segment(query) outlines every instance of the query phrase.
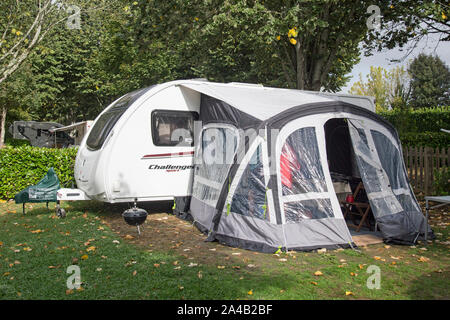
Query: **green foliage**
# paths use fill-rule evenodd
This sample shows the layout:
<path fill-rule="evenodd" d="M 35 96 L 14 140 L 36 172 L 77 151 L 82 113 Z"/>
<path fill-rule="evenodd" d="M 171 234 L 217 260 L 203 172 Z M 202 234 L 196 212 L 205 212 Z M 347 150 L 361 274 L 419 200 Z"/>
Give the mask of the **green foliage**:
<path fill-rule="evenodd" d="M 379 112 L 379 114 L 396 127 L 400 134 L 412 132 L 418 133 L 423 132 L 440 132 L 440 129 L 450 129 L 450 105 L 445 107 L 423 108 L 412 110 L 395 109 L 390 111 Z"/>
<path fill-rule="evenodd" d="M 411 62 L 408 70 L 411 75 L 411 105 L 415 108 L 433 106 L 441 106 L 450 104 L 450 70 L 446 65 L 438 56 L 421 54 Z"/>
<path fill-rule="evenodd" d="M 74 167 L 77 148 L 59 149 L 51 149 L 23 146 L 17 148 L 7 147 L 0 150 L 0 199 L 10 199 L 14 198 L 15 194 L 28 186 L 36 184 L 47 172 L 50 167 L 54 168 L 62 186 L 70 187 L 74 181 Z"/>
<path fill-rule="evenodd" d="M 415 132 L 399 133 L 400 139 L 403 146 L 425 146 L 435 148 L 450 148 L 450 134 L 443 132 L 419 132 L 421 133 Z"/>
<path fill-rule="evenodd" d="M 387 70 L 381 67 L 375 67 L 371 66 L 370 72 L 367 76 L 367 82 L 363 79 L 361 73 L 359 76 L 359 81 L 355 82 L 349 92 L 351 94 L 376 97 L 376 108 L 377 112 L 387 111 L 390 107 L 394 109 L 405 109 L 409 99 L 409 77 L 406 71 L 403 67 L 396 67 L 391 70 Z"/>
<path fill-rule="evenodd" d="M 447 167 L 439 169 L 438 171 L 437 168 L 434 172 L 434 179 L 433 184 L 434 194 L 441 196 L 443 196 L 450 195 L 450 169 Z"/>
<path fill-rule="evenodd" d="M 5 140 L 5 144 L 8 146 L 15 147 L 26 146 L 30 146 L 30 141 L 26 140 L 17 139 L 11 138 L 6 138 Z"/>

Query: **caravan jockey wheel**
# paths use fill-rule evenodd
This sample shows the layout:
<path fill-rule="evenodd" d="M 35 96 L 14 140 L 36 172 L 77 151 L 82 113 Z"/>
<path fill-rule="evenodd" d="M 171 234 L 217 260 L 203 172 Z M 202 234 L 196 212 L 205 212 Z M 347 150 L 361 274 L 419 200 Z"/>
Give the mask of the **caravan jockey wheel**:
<path fill-rule="evenodd" d="M 57 216 L 60 218 L 65 218 L 66 216 L 66 211 L 64 209 L 60 208 L 58 208 L 57 211 Z"/>

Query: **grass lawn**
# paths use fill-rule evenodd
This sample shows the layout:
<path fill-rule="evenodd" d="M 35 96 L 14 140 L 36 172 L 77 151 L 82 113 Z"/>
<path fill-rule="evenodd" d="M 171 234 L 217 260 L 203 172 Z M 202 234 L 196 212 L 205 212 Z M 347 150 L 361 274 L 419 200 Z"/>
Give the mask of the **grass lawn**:
<path fill-rule="evenodd" d="M 334 251 L 301 253 L 264 254 L 203 242 L 205 237 L 189 224 L 165 213 L 170 211 L 170 205 L 165 204 L 153 209 L 145 225 L 143 235 L 138 237 L 135 229 L 126 225 L 120 215 L 122 208 L 92 202 L 64 203 L 69 215 L 64 219 L 57 218 L 53 210 L 47 210 L 44 205 L 27 205 L 27 214 L 23 216 L 21 206 L 10 203 L 0 203 L 0 299 L 450 299 L 448 219 L 445 209 L 431 212 L 432 226 L 438 239 L 427 247 L 389 246 L 382 244 L 360 248 L 356 251 L 350 249 Z M 82 285 L 81 290 L 67 290 L 66 283 L 68 276 L 67 267 L 74 264 L 80 266 Z M 381 289 L 367 289 L 366 282 L 369 276 L 367 269 L 371 264 L 381 268 Z"/>

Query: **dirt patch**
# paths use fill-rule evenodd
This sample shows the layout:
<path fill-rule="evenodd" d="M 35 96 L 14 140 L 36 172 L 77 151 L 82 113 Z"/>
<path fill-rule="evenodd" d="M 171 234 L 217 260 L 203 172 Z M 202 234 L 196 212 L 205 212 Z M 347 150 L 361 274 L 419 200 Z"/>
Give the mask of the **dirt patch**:
<path fill-rule="evenodd" d="M 149 251 L 164 252 L 178 255 L 192 261 L 192 263 L 231 267 L 256 268 L 267 268 L 279 263 L 283 256 L 270 254 L 265 254 L 226 246 L 216 242 L 206 242 L 206 236 L 190 223 L 180 219 L 166 212 L 171 212 L 171 203 L 163 202 L 142 205 L 149 213 L 146 223 L 142 226 L 142 234 L 138 235 L 136 227 L 129 226 L 124 221 L 121 214 L 127 207 L 115 205 L 107 205 L 102 217 L 107 225 L 122 238 Z M 446 207 L 430 211 L 430 221 L 432 226 L 446 227 L 449 221 Z M 369 255 L 378 255 L 384 253 L 386 249 L 383 243 L 368 245 L 364 244 L 359 248 Z M 392 246 L 390 255 L 398 255 L 408 250 L 409 246 Z M 335 252 L 337 258 L 343 256 L 341 251 Z M 396 261 L 388 258 L 386 262 L 390 263 Z M 301 253 L 292 253 L 297 256 Z"/>
<path fill-rule="evenodd" d="M 165 213 L 171 211 L 170 204 L 164 203 L 155 203 L 155 204 L 143 206 L 150 213 L 145 223 L 141 228 L 141 235 L 139 236 L 136 227 L 130 226 L 125 223 L 121 215 L 125 208 L 118 206 L 110 206 L 110 213 L 103 216 L 104 222 L 115 232 L 128 241 L 141 247 L 148 251 L 167 252 L 178 255 L 190 260 L 194 263 L 220 266 L 229 264 L 238 266 L 243 265 L 252 267 L 256 267 L 257 256 L 271 256 L 246 250 L 224 246 L 217 242 L 206 242 L 206 236 L 190 223 L 180 219 L 173 215 Z"/>

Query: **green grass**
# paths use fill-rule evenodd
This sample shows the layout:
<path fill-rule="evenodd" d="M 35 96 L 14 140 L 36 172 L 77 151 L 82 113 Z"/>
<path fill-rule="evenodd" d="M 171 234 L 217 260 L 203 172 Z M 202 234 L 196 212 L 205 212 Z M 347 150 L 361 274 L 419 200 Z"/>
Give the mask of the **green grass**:
<path fill-rule="evenodd" d="M 441 243 L 448 240 L 448 233 L 445 226 L 434 231 L 440 232 L 440 243 L 431 244 L 426 251 L 416 248 L 393 246 L 388 249 L 381 245 L 359 250 L 328 251 L 325 255 L 314 252 L 275 255 L 250 253 L 240 250 L 248 258 L 230 260 L 232 249 L 215 243 L 214 248 L 224 249 L 225 255 L 193 267 L 187 266 L 195 260 L 184 257 L 171 250 L 150 250 L 144 246 L 133 244 L 109 228 L 103 221 L 107 216 L 103 206 L 95 204 L 78 204 L 68 207 L 69 213 L 67 219 L 58 219 L 42 205 L 33 205 L 23 217 L 20 206 L 4 202 L 0 207 L 0 299 L 445 299 L 449 299 L 448 245 Z M 70 274 L 66 273 L 67 267 L 75 263 L 81 269 L 82 290 L 67 291 L 66 282 Z M 365 272 L 370 264 L 381 267 L 381 290 L 369 290 L 365 284 L 369 275 Z M 431 259 L 425 263 L 417 260 L 422 256 Z M 205 250 L 201 255 L 213 255 L 213 252 Z M 313 274 L 319 270 L 324 274 L 320 277 Z M 248 264 L 255 264 L 255 268 L 249 268 Z M 346 291 L 350 291 L 354 294 L 346 296 Z M 85 255 L 89 256 L 85 261 L 81 258 Z M 383 260 L 376 260 L 373 256 L 378 256 Z M 402 257 L 395 261 L 392 257 Z"/>

